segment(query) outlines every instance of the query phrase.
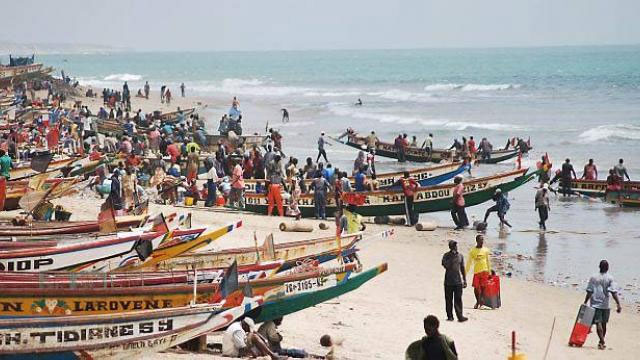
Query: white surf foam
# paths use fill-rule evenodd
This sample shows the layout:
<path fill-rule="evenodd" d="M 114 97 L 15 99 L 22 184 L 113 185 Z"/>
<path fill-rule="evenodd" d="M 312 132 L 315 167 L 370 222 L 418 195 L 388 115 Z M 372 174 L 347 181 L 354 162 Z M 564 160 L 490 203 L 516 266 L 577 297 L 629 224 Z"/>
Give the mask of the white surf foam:
<path fill-rule="evenodd" d="M 628 124 L 608 124 L 606 125 L 601 125 L 594 128 L 591 128 L 581 133 L 579 137 L 582 142 L 589 143 L 600 141 L 613 140 L 640 140 L 640 126 Z"/>
<path fill-rule="evenodd" d="M 281 86 L 277 84 L 270 84 L 258 79 L 250 79 L 229 78 L 216 82 L 206 82 L 194 84 L 190 88 L 198 93 L 209 94 L 217 94 L 221 93 L 233 95 L 266 96 L 264 97 L 286 96 L 302 94 L 313 89 L 291 86 Z"/>
<path fill-rule="evenodd" d="M 106 81 L 139 81 L 143 79 L 142 75 L 125 73 L 121 73 L 123 74 L 111 74 L 106 76 L 103 80 Z"/>
<path fill-rule="evenodd" d="M 473 91 L 498 91 L 518 89 L 522 86 L 519 84 L 466 84 L 444 83 L 436 83 L 424 87 L 424 91 L 438 92 L 451 91 L 455 90 L 472 92 Z"/>

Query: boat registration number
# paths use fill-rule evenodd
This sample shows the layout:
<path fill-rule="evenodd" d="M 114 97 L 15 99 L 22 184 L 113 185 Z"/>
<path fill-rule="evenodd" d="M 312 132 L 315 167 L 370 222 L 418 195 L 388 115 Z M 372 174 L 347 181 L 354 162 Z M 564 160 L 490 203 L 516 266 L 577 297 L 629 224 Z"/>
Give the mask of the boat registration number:
<path fill-rule="evenodd" d="M 285 294 L 288 295 L 301 293 L 313 291 L 326 287 L 328 279 L 324 277 L 308 279 L 285 283 Z"/>

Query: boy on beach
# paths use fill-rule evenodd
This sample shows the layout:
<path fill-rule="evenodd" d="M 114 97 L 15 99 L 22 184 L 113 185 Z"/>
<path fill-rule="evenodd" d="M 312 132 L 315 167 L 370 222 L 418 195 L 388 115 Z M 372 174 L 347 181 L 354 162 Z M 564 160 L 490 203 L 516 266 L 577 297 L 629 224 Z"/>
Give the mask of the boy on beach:
<path fill-rule="evenodd" d="M 612 276 L 608 273 L 609 265 L 606 260 L 602 260 L 599 265 L 599 273 L 591 277 L 586 289 L 586 295 L 584 303 L 590 302 L 590 306 L 595 308 L 595 314 L 593 322 L 596 326 L 596 329 L 599 340 L 598 348 L 602 350 L 606 349 L 605 339 L 610 312 L 609 299 L 609 294 L 611 294 L 617 305 L 616 312 L 620 313 L 622 309 L 617 293 L 617 287 Z"/>
<path fill-rule="evenodd" d="M 422 339 L 415 341 L 409 345 L 405 352 L 405 360 L 421 360 L 425 359 L 434 360 L 457 360 L 458 356 L 454 341 L 445 335 L 439 332 L 439 321 L 435 315 L 430 315 L 423 319 L 423 324 L 426 335 Z"/>
<path fill-rule="evenodd" d="M 476 300 L 476 304 L 474 305 L 474 309 L 477 309 L 483 305 L 483 295 L 491 270 L 491 266 L 489 257 L 490 255 L 490 251 L 487 247 L 483 247 L 484 239 L 483 235 L 476 235 L 476 246 L 470 251 L 465 270 L 467 274 L 474 263 L 474 274 L 472 284 Z"/>

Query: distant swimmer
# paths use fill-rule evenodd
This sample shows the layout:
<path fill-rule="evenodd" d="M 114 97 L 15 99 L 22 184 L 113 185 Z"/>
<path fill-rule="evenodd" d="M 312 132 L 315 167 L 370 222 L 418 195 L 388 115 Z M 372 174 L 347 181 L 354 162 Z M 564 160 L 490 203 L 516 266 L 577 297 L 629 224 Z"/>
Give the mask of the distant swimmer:
<path fill-rule="evenodd" d="M 285 123 L 289 122 L 289 114 L 287 109 L 285 108 L 283 108 L 281 109 L 282 113 L 282 122 Z"/>
<path fill-rule="evenodd" d="M 363 104 L 362 100 L 359 98 L 358 98 L 357 102 L 354 104 L 357 106 L 362 106 Z"/>

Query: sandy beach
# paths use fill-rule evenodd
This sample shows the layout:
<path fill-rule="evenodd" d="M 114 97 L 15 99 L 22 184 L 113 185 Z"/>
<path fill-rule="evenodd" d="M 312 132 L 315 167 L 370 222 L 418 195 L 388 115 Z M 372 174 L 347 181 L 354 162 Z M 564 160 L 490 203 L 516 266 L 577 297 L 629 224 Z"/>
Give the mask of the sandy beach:
<path fill-rule="evenodd" d="M 496 310 L 473 310 L 474 299 L 472 288 L 464 289 L 464 315 L 470 318 L 467 323 L 447 322 L 444 308 L 442 255 L 447 251 L 447 240 L 458 240 L 460 252 L 466 257 L 474 242 L 476 231 L 455 232 L 446 223 L 433 232 L 418 232 L 411 227 L 397 226 L 393 237 L 384 239 L 374 235 L 389 227 L 368 223 L 365 237 L 370 237 L 360 244 L 360 257 L 366 269 L 384 262 L 389 263 L 389 270 L 355 291 L 337 299 L 286 317 L 281 328 L 285 346 L 305 349 L 311 353 L 322 354 L 326 352 L 319 344 L 319 337 L 325 333 L 345 339 L 339 353 L 346 359 L 402 359 L 406 345 L 423 336 L 422 318 L 431 313 L 441 319 L 441 332 L 453 338 L 462 359 L 506 359 L 510 352 L 511 332 L 516 330 L 519 350 L 531 359 L 543 359 L 548 342 L 551 337 L 547 359 L 635 359 L 635 351 L 640 351 L 640 342 L 634 340 L 640 336 L 640 316 L 637 305 L 626 303 L 621 314 L 612 313 L 607 340 L 607 351 L 597 350 L 597 337 L 594 330 L 583 348 L 571 348 L 567 344 L 578 308 L 584 299 L 583 284 L 575 284 L 574 289 L 553 287 L 542 283 L 503 275 L 519 263 L 533 260 L 516 254 L 500 253 L 493 258 L 493 264 L 501 278 L 502 307 Z M 334 230 L 319 231 L 316 221 L 302 220 L 314 224 L 314 233 L 283 233 L 276 228 L 282 219 L 278 218 L 219 210 L 192 210 L 195 224 L 218 225 L 241 219 L 244 226 L 214 244 L 214 248 L 252 246 L 254 230 L 259 240 L 273 232 L 277 243 L 332 235 Z M 155 109 L 172 110 L 178 107 L 185 108 L 205 103 L 214 108 L 223 108 L 227 105 L 214 98 L 176 97 L 170 106 L 160 104 L 153 92 L 150 100 L 133 98 L 132 108 L 150 112 Z M 73 200 L 66 198 L 57 201 L 73 212 L 76 220 L 96 218 L 95 198 L 77 195 Z M 187 208 L 152 204 L 149 212 L 187 212 Z M 158 356 L 173 359 L 212 358 L 211 355 L 178 354 L 169 352 Z M 83 99 L 83 103 L 96 111 L 101 105 L 101 99 Z M 485 243 L 490 249 L 497 239 L 487 237 Z M 593 272 L 584 274 L 585 280 L 598 270 L 594 263 Z M 610 272 L 616 276 L 615 263 Z M 427 213 L 422 219 L 430 219 Z"/>

